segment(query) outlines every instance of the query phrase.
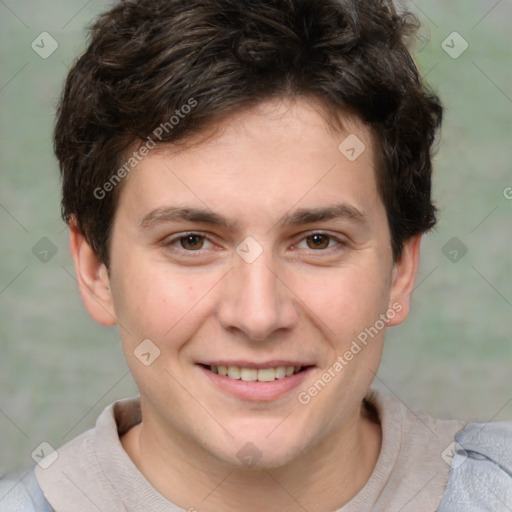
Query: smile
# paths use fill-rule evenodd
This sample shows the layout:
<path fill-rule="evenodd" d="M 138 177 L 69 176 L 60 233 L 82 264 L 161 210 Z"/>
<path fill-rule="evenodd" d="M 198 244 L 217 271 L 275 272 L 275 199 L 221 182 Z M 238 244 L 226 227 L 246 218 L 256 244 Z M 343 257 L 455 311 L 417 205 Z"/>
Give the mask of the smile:
<path fill-rule="evenodd" d="M 253 368 L 233 366 L 215 366 L 211 365 L 206 367 L 212 372 L 225 377 L 236 380 L 241 380 L 247 382 L 255 381 L 264 382 L 270 382 L 278 379 L 282 379 L 291 376 L 300 372 L 305 367 L 299 366 L 281 366 L 266 368 Z"/>
<path fill-rule="evenodd" d="M 310 373 L 314 370 L 315 366 L 304 362 L 294 361 L 277 361 L 262 363 L 252 363 L 240 360 L 241 361 L 213 361 L 196 364 L 211 385 L 222 393 L 230 395 L 245 401 L 270 401 L 283 397 L 295 389 L 299 388 Z"/>

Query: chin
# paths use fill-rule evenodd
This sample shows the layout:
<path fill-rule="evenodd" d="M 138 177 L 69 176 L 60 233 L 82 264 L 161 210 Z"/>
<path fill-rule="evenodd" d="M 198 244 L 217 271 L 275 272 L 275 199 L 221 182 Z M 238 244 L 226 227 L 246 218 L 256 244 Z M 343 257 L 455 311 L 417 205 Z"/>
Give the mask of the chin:
<path fill-rule="evenodd" d="M 224 448 L 228 450 L 219 453 L 217 445 L 214 455 L 218 458 L 232 466 L 240 469 L 257 470 L 265 470 L 281 468 L 287 465 L 296 459 L 305 450 L 305 446 L 294 443 L 286 434 L 283 436 L 277 436 L 271 440 L 264 434 L 257 436 L 244 436 L 244 439 L 237 439 Z"/>

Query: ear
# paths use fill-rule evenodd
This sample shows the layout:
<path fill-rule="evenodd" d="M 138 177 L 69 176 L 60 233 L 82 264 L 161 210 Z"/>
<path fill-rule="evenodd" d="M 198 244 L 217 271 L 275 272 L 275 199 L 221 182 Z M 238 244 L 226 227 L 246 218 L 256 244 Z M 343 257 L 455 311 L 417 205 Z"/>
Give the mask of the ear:
<path fill-rule="evenodd" d="M 90 316 L 97 322 L 106 326 L 111 326 L 116 324 L 109 278 L 106 266 L 101 262 L 94 252 L 81 231 L 78 227 L 74 218 L 69 220 L 70 238 L 70 251 L 74 264 L 79 288 L 83 302 Z"/>
<path fill-rule="evenodd" d="M 401 323 L 407 318 L 409 311 L 410 301 L 416 278 L 419 260 L 421 238 L 421 234 L 409 239 L 405 242 L 401 258 L 394 264 L 389 306 L 390 310 L 392 310 L 396 313 L 393 318 L 389 317 L 388 322 L 388 326 L 397 325 Z"/>

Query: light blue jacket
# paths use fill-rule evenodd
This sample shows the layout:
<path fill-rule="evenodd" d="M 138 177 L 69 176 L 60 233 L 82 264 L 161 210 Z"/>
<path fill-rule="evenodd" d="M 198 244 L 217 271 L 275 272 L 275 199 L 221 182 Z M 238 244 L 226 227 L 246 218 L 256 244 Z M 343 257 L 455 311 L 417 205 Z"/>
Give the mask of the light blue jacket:
<path fill-rule="evenodd" d="M 491 422 L 489 423 L 470 423 L 462 430 L 455 435 L 455 453 L 451 463 L 451 468 L 448 480 L 447 488 L 438 512 L 482 512 L 486 511 L 501 512 L 512 512 L 512 422 Z"/>
<path fill-rule="evenodd" d="M 45 499 L 37 480 L 33 469 L 27 469 L 24 471 L 20 470 L 9 474 L 0 480 L 0 512 L 54 512 L 54 510 Z"/>

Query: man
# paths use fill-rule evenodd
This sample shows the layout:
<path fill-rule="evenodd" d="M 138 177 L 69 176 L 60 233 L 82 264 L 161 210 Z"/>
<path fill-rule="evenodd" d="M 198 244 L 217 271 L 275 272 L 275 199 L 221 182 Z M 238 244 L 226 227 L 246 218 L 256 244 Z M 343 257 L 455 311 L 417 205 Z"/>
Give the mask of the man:
<path fill-rule="evenodd" d="M 92 318 L 103 325 L 118 325 L 126 359 L 141 396 L 114 403 L 99 416 L 96 428 L 65 444 L 0 505 L 0 510 L 113 511 L 131 510 L 248 511 L 417 511 L 456 510 L 510 500 L 510 425 L 467 425 L 462 421 L 441 421 L 407 410 L 397 399 L 369 389 L 380 362 L 386 328 L 406 319 L 418 264 L 421 235 L 435 225 L 435 209 L 431 201 L 431 149 L 443 112 L 438 99 L 424 87 L 404 42 L 415 27 L 413 16 L 398 13 L 390 2 L 321 0 L 211 1 L 144 0 L 118 3 L 95 23 L 89 47 L 69 73 L 58 114 L 54 143 L 63 179 L 63 215 L 70 229 L 70 247 L 84 304 Z M 492 482 L 494 495 L 472 494 L 474 481 Z M 454 452 L 452 473 L 441 455 L 450 449 Z"/>

